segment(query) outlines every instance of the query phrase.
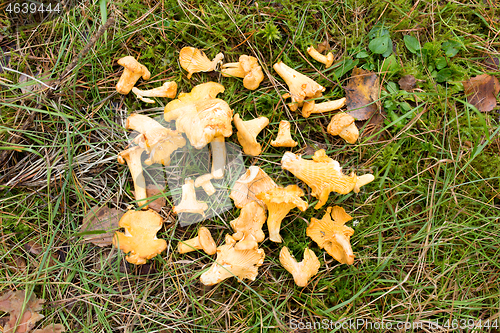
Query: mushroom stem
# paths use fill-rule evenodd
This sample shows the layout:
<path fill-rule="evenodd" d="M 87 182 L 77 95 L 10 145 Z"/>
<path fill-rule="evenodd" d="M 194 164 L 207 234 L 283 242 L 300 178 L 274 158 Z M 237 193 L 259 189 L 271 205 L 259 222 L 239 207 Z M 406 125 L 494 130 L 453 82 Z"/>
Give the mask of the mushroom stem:
<path fill-rule="evenodd" d="M 280 235 L 280 227 L 282 221 L 286 216 L 296 205 L 292 204 L 285 204 L 283 203 L 275 208 L 271 208 L 268 203 L 268 217 L 267 222 L 269 234 L 269 239 L 274 242 L 281 243 L 282 239 Z"/>
<path fill-rule="evenodd" d="M 144 149 L 138 146 L 133 147 L 119 153 L 118 158 L 118 162 L 122 164 L 126 162 L 129 168 L 134 184 L 135 198 L 139 206 L 146 205 L 141 209 L 147 209 L 147 202 L 146 185 L 141 162 L 141 156 L 144 151 Z"/>
<path fill-rule="evenodd" d="M 214 179 L 222 179 L 224 176 L 224 171 L 226 163 L 226 158 L 227 154 L 224 136 L 216 136 L 210 143 L 212 151 L 212 169 L 211 173 Z"/>
<path fill-rule="evenodd" d="M 213 175 L 210 173 L 197 177 L 195 181 L 195 187 L 199 187 L 201 186 L 208 196 L 212 195 L 217 191 L 211 182 L 211 179 L 213 179 Z"/>
<path fill-rule="evenodd" d="M 349 240 L 344 234 L 340 233 L 334 235 L 335 238 L 338 244 L 342 247 L 343 251 L 341 252 L 345 257 L 345 263 L 349 265 L 351 265 L 354 263 L 354 259 L 355 257 L 352 250 Z"/>
<path fill-rule="evenodd" d="M 322 63 L 325 64 L 325 67 L 328 68 L 333 64 L 334 58 L 333 54 L 330 51 L 326 56 L 320 53 L 312 46 L 308 47 L 307 52 L 311 57 L 317 61 Z"/>
<path fill-rule="evenodd" d="M 236 62 L 232 63 L 227 63 L 223 65 L 222 66 L 221 72 L 224 77 L 227 77 L 232 76 L 241 78 L 245 77 L 246 74 L 239 62 Z"/>
<path fill-rule="evenodd" d="M 198 237 L 196 237 L 191 239 L 179 242 L 178 248 L 178 252 L 181 254 L 187 253 L 196 250 L 202 249 L 202 247 Z"/>
<path fill-rule="evenodd" d="M 339 99 L 331 101 L 319 103 L 314 103 L 314 101 L 310 102 L 305 102 L 302 109 L 302 113 L 303 117 L 307 118 L 314 113 L 323 113 L 340 109 L 345 105 L 346 101 L 346 97 Z"/>
<path fill-rule="evenodd" d="M 360 191 L 360 187 L 361 187 L 373 181 L 374 180 L 374 176 L 371 174 L 364 174 L 366 175 L 359 176 L 357 177 L 357 181 L 355 185 L 353 190 L 355 193 L 359 193 Z"/>
<path fill-rule="evenodd" d="M 136 94 L 139 99 L 147 103 L 155 103 L 155 101 L 144 97 L 160 97 L 175 98 L 177 91 L 177 86 L 176 82 L 172 81 L 170 82 L 166 82 L 160 87 L 155 88 L 148 90 L 141 90 L 135 87 L 132 88 L 132 92 Z"/>
<path fill-rule="evenodd" d="M 205 214 L 204 211 L 208 209 L 208 205 L 204 202 L 197 201 L 195 188 L 193 180 L 189 178 L 185 178 L 185 183 L 182 187 L 182 197 L 181 201 L 178 205 L 173 207 L 174 213 L 178 214 L 182 212 L 195 213 L 201 214 L 204 218 Z"/>

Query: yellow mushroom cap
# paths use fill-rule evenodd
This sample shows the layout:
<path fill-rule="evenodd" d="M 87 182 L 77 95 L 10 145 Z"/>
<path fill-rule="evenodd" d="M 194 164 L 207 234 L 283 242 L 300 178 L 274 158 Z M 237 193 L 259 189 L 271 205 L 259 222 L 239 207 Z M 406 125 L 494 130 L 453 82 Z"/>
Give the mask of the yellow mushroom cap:
<path fill-rule="evenodd" d="M 294 257 L 290 253 L 288 247 L 283 247 L 280 252 L 279 257 L 280 262 L 287 271 L 291 273 L 297 286 L 301 287 L 305 287 L 308 283 L 310 278 L 317 274 L 320 266 L 320 263 L 317 257 L 313 251 L 307 248 L 304 251 L 304 258 L 300 263 L 296 261 Z"/>
<path fill-rule="evenodd" d="M 242 208 L 250 202 L 255 201 L 262 207 L 265 207 L 265 203 L 255 197 L 258 193 L 264 192 L 272 188 L 276 188 L 277 185 L 262 169 L 257 166 L 250 166 L 248 170 L 237 180 L 232 188 L 229 198 L 233 199 L 236 207 Z"/>
<path fill-rule="evenodd" d="M 258 199 L 263 201 L 266 205 L 268 210 L 268 217 L 267 222 L 269 233 L 269 238 L 271 241 L 280 243 L 283 240 L 279 234 L 282 220 L 286 217 L 290 210 L 296 207 L 303 211 L 304 211 L 308 208 L 308 204 L 299 197 L 304 196 L 304 192 L 296 185 L 289 185 L 285 188 L 279 187 L 271 189 L 265 192 L 262 192 L 256 195 Z"/>
<path fill-rule="evenodd" d="M 219 63 L 221 63 L 224 57 L 222 53 L 217 54 L 215 58 L 211 62 L 202 50 L 192 47 L 185 47 L 181 49 L 179 56 L 179 61 L 182 68 L 189 72 L 187 78 L 190 79 L 193 73 L 214 71 Z"/>
<path fill-rule="evenodd" d="M 131 263 L 137 265 L 146 263 L 146 260 L 152 258 L 166 249 L 167 245 L 166 241 L 162 239 L 157 239 L 156 233 L 162 228 L 163 220 L 159 214 L 151 210 L 141 211 L 135 211 L 129 210 L 121 218 L 119 222 L 119 226 L 125 229 L 125 233 L 120 232 L 116 232 L 113 241 L 113 246 L 118 246 L 123 252 L 127 253 L 126 260 Z"/>
<path fill-rule="evenodd" d="M 317 243 L 320 248 L 324 248 L 334 259 L 343 264 L 352 265 L 355 257 L 350 244 L 350 236 L 354 235 L 354 230 L 352 228 L 345 226 L 346 222 L 352 219 L 350 215 L 346 213 L 342 207 L 336 206 L 332 207 L 328 207 L 326 213 L 321 220 L 312 218 L 311 222 L 306 230 L 307 235 Z"/>
<path fill-rule="evenodd" d="M 233 228 L 235 232 L 232 237 L 236 240 L 241 241 L 247 241 L 262 242 L 265 237 L 264 233 L 262 230 L 263 225 L 265 222 L 267 217 L 266 214 L 265 209 L 256 202 L 253 201 L 246 204 L 241 210 L 240 214 L 238 218 L 230 222 L 231 227 Z"/>
<path fill-rule="evenodd" d="M 250 90 L 256 90 L 264 78 L 262 70 L 258 63 L 257 58 L 251 56 L 243 55 L 239 56 L 239 62 L 235 63 L 227 63 L 222 66 L 221 72 L 223 76 L 227 77 L 231 76 L 243 78 L 243 83 L 244 87 Z"/>
<path fill-rule="evenodd" d="M 194 238 L 184 241 L 179 242 L 178 248 L 178 252 L 182 254 L 197 250 L 202 250 L 208 254 L 211 255 L 215 254 L 217 246 L 209 230 L 205 227 L 200 227 L 198 231 L 198 235 Z"/>
<path fill-rule="evenodd" d="M 228 278 L 234 276 L 243 279 L 255 280 L 258 274 L 258 269 L 263 263 L 265 256 L 264 250 L 255 248 L 243 250 L 239 250 L 235 248 L 236 242 L 230 235 L 226 235 L 226 240 L 225 244 L 217 248 L 217 258 L 210 268 L 200 276 L 200 281 L 205 285 L 213 285 L 219 283 Z"/>
<path fill-rule="evenodd" d="M 337 113 L 331 120 L 327 128 L 327 132 L 332 135 L 339 135 L 349 143 L 354 144 L 359 137 L 359 132 L 355 124 L 355 120 L 352 116 L 345 113 Z"/>
<path fill-rule="evenodd" d="M 130 56 L 126 56 L 118 60 L 118 64 L 124 67 L 124 70 L 116 86 L 116 90 L 121 94 L 127 94 L 131 91 L 135 84 L 141 76 L 145 80 L 149 80 L 151 74 L 146 67 L 138 62 L 134 57 Z"/>
<path fill-rule="evenodd" d="M 243 148 L 245 154 L 253 156 L 257 156 L 261 153 L 262 149 L 260 143 L 257 142 L 257 136 L 269 123 L 269 119 L 265 117 L 260 117 L 247 121 L 243 121 L 240 117 L 238 113 L 234 117 L 233 121 L 238 131 L 237 136 L 239 142 Z"/>
<path fill-rule="evenodd" d="M 373 176 L 365 179 L 364 176 L 358 177 L 353 173 L 348 176 L 343 174 L 339 163 L 326 155 L 325 151 L 321 149 L 315 152 L 312 160 L 304 160 L 301 157 L 290 152 L 287 152 L 283 155 L 281 163 L 283 169 L 288 170 L 298 178 L 306 183 L 312 190 L 312 195 L 319 200 L 314 209 L 318 209 L 324 205 L 328 199 L 330 192 L 335 192 L 341 194 L 346 194 L 356 189 L 359 191 L 359 187 L 366 184 L 370 181 L 374 179 Z M 358 183 L 362 178 L 363 184 Z"/>

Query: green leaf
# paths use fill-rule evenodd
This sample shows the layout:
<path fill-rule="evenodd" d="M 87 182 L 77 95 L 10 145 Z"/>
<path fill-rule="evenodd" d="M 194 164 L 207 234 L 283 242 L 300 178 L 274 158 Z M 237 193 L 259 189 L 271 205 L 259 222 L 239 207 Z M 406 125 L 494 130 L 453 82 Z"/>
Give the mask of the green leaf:
<path fill-rule="evenodd" d="M 371 51 L 376 54 L 381 54 L 385 53 L 388 49 L 391 41 L 388 35 L 380 37 L 371 40 L 368 46 Z"/>
<path fill-rule="evenodd" d="M 392 94 L 396 94 L 399 90 L 396 83 L 394 82 L 388 82 L 387 85 L 387 90 Z"/>
<path fill-rule="evenodd" d="M 436 69 L 440 70 L 446 67 L 447 67 L 448 64 L 446 58 L 444 57 L 439 57 L 441 58 L 437 58 L 435 63 L 436 65 Z"/>
<path fill-rule="evenodd" d="M 364 51 L 361 51 L 357 53 L 355 57 L 358 59 L 360 59 L 365 58 L 369 56 L 368 52 Z"/>
<path fill-rule="evenodd" d="M 452 78 L 453 72 L 450 68 L 446 68 L 441 70 L 437 73 L 436 80 L 438 82 L 445 82 Z"/>
<path fill-rule="evenodd" d="M 405 35 L 404 38 L 404 42 L 407 48 L 411 53 L 416 54 L 421 48 L 421 46 L 417 38 L 414 37 L 409 35 Z"/>
<path fill-rule="evenodd" d="M 387 49 L 382 55 L 382 56 L 386 58 L 388 57 L 392 54 L 393 50 L 393 43 L 391 39 L 389 39 L 389 45 Z"/>
<path fill-rule="evenodd" d="M 459 51 L 461 47 L 461 44 L 455 41 L 447 41 L 442 44 L 441 47 L 447 57 L 452 57 L 456 55 Z"/>
<path fill-rule="evenodd" d="M 380 69 L 380 72 L 388 72 L 388 76 L 389 75 L 395 74 L 398 70 L 399 71 L 401 67 L 398 62 L 395 56 L 391 55 L 385 59 Z"/>
<path fill-rule="evenodd" d="M 373 27 L 368 34 L 368 38 L 371 39 L 377 38 L 378 37 L 389 36 L 389 30 L 385 28 L 382 22 L 380 22 L 373 26 Z"/>

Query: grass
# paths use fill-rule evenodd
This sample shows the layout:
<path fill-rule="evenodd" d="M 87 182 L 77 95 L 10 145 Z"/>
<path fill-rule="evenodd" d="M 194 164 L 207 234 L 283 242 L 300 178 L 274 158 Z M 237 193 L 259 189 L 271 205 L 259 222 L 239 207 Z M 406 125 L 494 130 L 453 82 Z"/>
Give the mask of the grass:
<path fill-rule="evenodd" d="M 380 331 L 373 325 L 394 325 L 385 331 L 397 331 L 397 323 L 409 323 L 405 332 L 451 331 L 458 326 L 500 323 L 499 141 L 497 112 L 480 113 L 464 101 L 462 80 L 483 73 L 500 74 L 485 67 L 484 58 L 499 56 L 500 38 L 499 5 L 491 1 L 396 1 L 263 2 L 224 2 L 123 0 L 119 2 L 85 1 L 49 23 L 17 29 L 4 13 L 0 20 L 2 54 L 0 61 L 13 71 L 1 72 L 0 129 L 3 150 L 14 150 L 1 168 L 0 183 L 0 291 L 27 289 L 46 300 L 42 325 L 62 322 L 69 332 L 220 332 L 337 331 Z M 182 255 L 174 253 L 178 240 L 193 237 L 199 225 L 180 227 L 171 211 L 171 190 L 165 194 L 168 204 L 161 212 L 166 221 L 158 236 L 168 241 L 168 249 L 144 266 L 129 265 L 118 250 L 84 243 L 78 233 L 82 219 L 92 206 L 105 204 L 123 211 L 133 202 L 132 183 L 127 169 L 116 162 L 116 155 L 125 148 L 129 133 L 123 127 L 125 118 L 134 111 L 160 117 L 166 101 L 160 99 L 153 109 L 133 97 L 116 95 L 114 86 L 121 72 L 115 61 L 125 55 L 135 56 L 151 70 L 152 80 L 138 83 L 139 88 L 153 88 L 168 80 L 177 81 L 180 91 L 189 91 L 194 85 L 211 80 L 221 82 L 227 88 L 222 96 L 245 120 L 267 115 L 271 124 L 258 136 L 264 153 L 256 158 L 244 157 L 245 166 L 259 165 L 281 185 L 297 184 L 305 190 L 310 207 L 317 203 L 309 188 L 278 166 L 284 150 L 270 146 L 282 118 L 290 121 L 299 146 L 292 151 L 309 156 L 322 147 L 348 171 L 372 172 L 377 178 L 357 195 L 331 195 L 327 205 L 341 204 L 354 219 L 351 243 L 357 258 L 352 266 L 340 265 L 308 238 L 304 229 L 312 217 L 320 218 L 325 210 L 292 211 L 282 224 L 283 243 L 262 242 L 267 257 L 255 282 L 230 279 L 214 287 L 202 287 L 197 278 L 215 259 L 198 252 Z M 353 146 L 325 133 L 330 114 L 305 118 L 288 110 L 279 97 L 287 88 L 271 67 L 279 59 L 325 85 L 327 99 L 341 98 L 354 64 L 379 73 L 383 89 L 381 102 L 386 111 L 382 122 L 360 123 L 362 138 Z M 188 81 L 177 60 L 179 50 L 188 44 L 203 49 L 210 58 L 223 51 L 226 61 L 237 61 L 239 54 L 257 55 L 268 77 L 256 91 L 244 90 L 240 80 L 221 77 L 219 73 L 196 74 Z M 322 263 L 319 273 L 306 288 L 297 288 L 277 258 L 283 244 L 300 260 L 305 247 L 312 248 Z M 51 98 L 33 81 L 16 72 L 35 77 L 47 72 L 54 81 L 111 14 L 117 21 L 79 63 Z M 371 52 L 369 32 L 377 25 L 387 29 L 394 46 L 395 65 L 387 67 L 387 57 Z M 325 69 L 306 55 L 306 47 L 328 39 L 336 58 L 333 68 Z M 235 208 L 201 223 L 210 229 L 219 245 L 230 231 L 229 222 L 240 214 Z M 412 94 L 403 93 L 396 84 L 401 76 L 415 75 L 418 89 Z M 422 50 L 411 53 L 402 39 L 408 34 L 417 38 Z M 37 112 L 33 126 L 23 132 L 18 129 L 32 112 Z M 24 137 L 17 145 L 8 144 L 9 137 L 20 134 Z M 481 327 L 477 332 L 498 331 L 498 327 Z M 238 145 L 235 134 L 227 140 Z M 41 251 L 33 250 L 32 243 L 39 244 Z M 357 320 L 357 328 L 346 325 Z"/>

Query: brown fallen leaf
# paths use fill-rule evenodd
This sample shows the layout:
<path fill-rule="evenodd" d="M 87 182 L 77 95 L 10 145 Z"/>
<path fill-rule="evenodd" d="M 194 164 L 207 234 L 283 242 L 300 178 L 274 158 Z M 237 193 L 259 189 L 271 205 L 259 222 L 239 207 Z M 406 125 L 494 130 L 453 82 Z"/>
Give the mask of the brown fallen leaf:
<path fill-rule="evenodd" d="M 63 325 L 59 324 L 55 324 L 51 325 L 48 325 L 43 328 L 44 329 L 38 329 L 31 332 L 33 333 L 60 333 L 65 332 L 65 328 Z"/>
<path fill-rule="evenodd" d="M 317 45 L 316 50 L 320 53 L 322 53 L 324 51 L 328 51 L 330 50 L 330 46 L 328 40 L 326 39 Z"/>
<path fill-rule="evenodd" d="M 23 289 L 18 291 L 9 291 L 0 296 L 0 311 L 6 312 L 10 314 L 8 321 L 3 328 L 3 333 L 25 333 L 29 332 L 34 327 L 36 322 L 45 317 L 37 312 L 43 309 L 42 308 L 44 301 L 43 299 L 37 299 L 36 295 L 33 293 L 28 301 L 27 301 L 23 311 L 22 311 L 26 293 Z M 19 324 L 16 329 L 16 324 L 19 320 Z"/>
<path fill-rule="evenodd" d="M 489 57 L 485 59 L 484 63 L 486 67 L 487 70 L 492 71 L 499 71 L 500 69 L 500 58 L 498 57 L 493 57 L 489 56 Z"/>
<path fill-rule="evenodd" d="M 500 92 L 500 84 L 497 78 L 493 76 L 487 74 L 483 74 L 478 76 L 474 77 L 469 80 L 463 82 L 464 89 L 464 93 L 467 98 L 468 102 L 476 107 L 479 111 L 484 112 L 490 111 L 494 109 L 497 103 L 496 99 L 496 95 Z"/>
<path fill-rule="evenodd" d="M 347 110 L 353 110 L 347 113 L 358 120 L 365 120 L 371 117 L 376 112 L 380 110 L 380 101 L 378 101 L 380 93 L 380 85 L 378 76 L 374 73 L 354 66 L 351 77 L 345 89 L 346 91 L 346 100 Z"/>
<path fill-rule="evenodd" d="M 80 232 L 104 231 L 104 233 L 92 234 L 86 234 L 82 236 L 84 238 L 84 242 L 90 242 L 100 247 L 111 246 L 115 230 L 119 229 L 119 225 L 118 223 L 123 213 L 116 209 L 105 206 L 99 207 L 94 205 L 83 220 L 80 228 Z"/>
<path fill-rule="evenodd" d="M 23 246 L 26 251 L 31 254 L 35 256 L 39 256 L 45 252 L 45 250 L 41 244 L 40 245 L 41 240 L 39 239 L 36 241 L 32 240 L 27 242 Z M 53 259 L 58 259 L 57 253 L 51 252 L 51 256 L 47 258 L 49 262 L 48 265 L 49 267 L 53 266 L 57 264 L 55 260 Z M 35 267 L 39 267 L 40 262 L 36 260 L 34 261 L 30 261 Z"/>
<path fill-rule="evenodd" d="M 158 195 L 164 191 L 164 187 L 153 185 L 155 184 L 148 184 L 146 188 L 146 194 L 148 198 L 154 196 Z M 149 203 L 148 207 L 158 212 L 160 212 L 162 208 L 166 205 L 166 201 L 164 197 L 162 196 Z"/>
<path fill-rule="evenodd" d="M 416 82 L 416 78 L 412 75 L 405 75 L 407 76 L 403 76 L 398 82 L 400 88 L 408 92 L 412 92 L 415 87 Z"/>

